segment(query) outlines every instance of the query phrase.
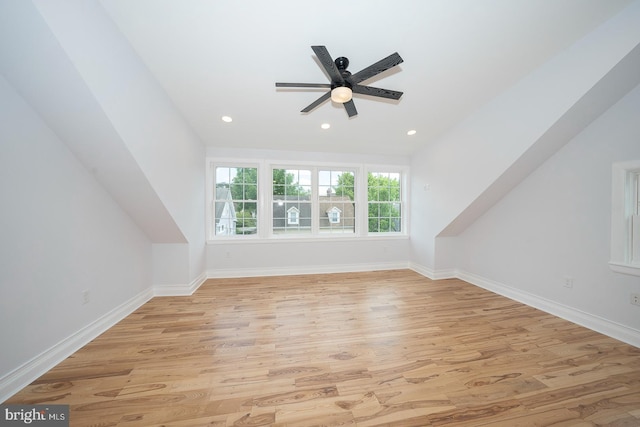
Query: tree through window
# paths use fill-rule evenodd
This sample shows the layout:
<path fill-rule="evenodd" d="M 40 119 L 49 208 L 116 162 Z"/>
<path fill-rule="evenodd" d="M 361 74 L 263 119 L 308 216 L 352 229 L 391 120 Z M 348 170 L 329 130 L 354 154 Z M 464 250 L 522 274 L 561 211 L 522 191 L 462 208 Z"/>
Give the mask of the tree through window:
<path fill-rule="evenodd" d="M 402 232 L 402 209 L 401 174 L 393 172 L 369 172 L 367 177 L 368 197 L 368 231 L 371 233 L 381 233 Z"/>
<path fill-rule="evenodd" d="M 249 168 L 220 166 L 215 168 L 214 209 L 215 235 L 257 234 L 258 221 L 258 185 L 257 168 Z"/>

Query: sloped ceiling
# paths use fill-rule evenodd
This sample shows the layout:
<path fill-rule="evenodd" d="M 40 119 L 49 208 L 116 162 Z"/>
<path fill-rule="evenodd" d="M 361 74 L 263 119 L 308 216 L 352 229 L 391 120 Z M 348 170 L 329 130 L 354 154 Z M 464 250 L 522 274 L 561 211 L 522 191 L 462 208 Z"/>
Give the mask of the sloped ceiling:
<path fill-rule="evenodd" d="M 418 168 L 441 173 L 437 178 L 447 182 L 455 161 L 427 150 L 444 144 L 456 129 L 474 133 L 463 123 L 504 95 L 516 96 L 514 89 L 557 59 L 567 58 L 576 42 L 602 32 L 603 24 L 632 2 L 636 10 L 640 0 L 533 0 L 327 1 L 315 4 L 281 0 L 270 1 L 154 0 L 80 0 L 63 2 L 8 0 L 0 3 L 0 70 L 123 206 L 156 242 L 185 241 L 174 221 L 182 209 L 171 209 L 152 227 L 146 218 L 157 217 L 158 206 L 183 206 L 182 198 L 166 196 L 181 192 L 183 187 L 173 185 L 176 176 L 193 174 L 187 166 L 172 174 L 166 168 L 173 161 L 172 152 L 201 150 L 200 140 L 214 153 L 216 148 L 242 148 L 410 156 L 414 159 L 433 158 L 434 165 L 419 164 L 414 178 L 435 184 L 432 176 L 421 176 Z M 355 96 L 359 116 L 349 119 L 342 107 L 326 102 L 307 115 L 299 112 L 323 92 L 275 89 L 275 81 L 320 82 L 328 81 L 309 46 L 326 45 L 333 56 L 348 56 L 353 73 L 397 51 L 406 62 L 364 83 L 405 92 L 398 102 Z M 452 208 L 434 236 L 448 226 L 445 235 L 456 234 L 509 189 L 509 185 L 477 199 L 513 163 L 520 179 L 545 157 L 536 154 L 535 161 L 515 164 L 520 154 L 504 155 L 505 150 L 487 145 L 497 137 L 495 130 L 504 128 L 504 108 L 490 118 L 491 133 L 480 143 L 468 141 L 477 152 L 501 153 L 505 165 L 484 164 L 486 181 L 471 195 L 455 189 L 448 191 L 459 203 L 438 203 Z M 547 87 L 544 105 L 511 121 L 514 126 L 537 121 L 559 96 Z M 580 67 L 560 70 L 565 82 L 576 74 Z M 170 118 L 177 133 L 164 132 L 163 122 Z M 164 147 L 159 150 L 140 150 L 143 144 Z M 535 145 L 535 138 L 508 147 Z M 590 96 L 582 105 L 603 104 Z M 541 131 L 549 130 L 558 117 L 552 118 Z M 233 123 L 223 123 L 222 115 L 232 116 Z M 320 124 L 331 123 L 331 129 L 321 130 Z M 606 98 L 598 91 L 592 91 L 595 98 Z M 413 137 L 405 133 L 412 128 L 418 131 Z M 102 137 L 87 140 L 87 133 Z M 574 102 L 590 88 L 584 87 Z M 448 153 L 459 160 L 454 148 Z"/>
<path fill-rule="evenodd" d="M 409 155 L 444 133 L 480 107 L 585 35 L 631 2 L 627 0 L 412 0 L 376 1 L 364 0 L 309 2 L 289 0 L 266 1 L 156 0 L 100 0 L 101 4 L 202 141 L 209 147 L 244 148 Z M 397 51 L 406 62 L 364 83 L 405 92 L 400 101 L 387 101 L 356 95 L 357 117 L 349 118 L 341 106 L 327 102 L 305 115 L 299 111 L 323 94 L 318 90 L 275 89 L 275 82 L 328 82 L 315 57 L 310 45 L 325 45 L 333 57 L 346 56 L 350 61 L 349 71 L 355 72 Z M 221 121 L 222 115 L 232 116 L 232 124 Z M 321 123 L 330 123 L 331 129 L 321 130 Z M 416 135 L 408 137 L 406 131 L 416 129 Z"/>

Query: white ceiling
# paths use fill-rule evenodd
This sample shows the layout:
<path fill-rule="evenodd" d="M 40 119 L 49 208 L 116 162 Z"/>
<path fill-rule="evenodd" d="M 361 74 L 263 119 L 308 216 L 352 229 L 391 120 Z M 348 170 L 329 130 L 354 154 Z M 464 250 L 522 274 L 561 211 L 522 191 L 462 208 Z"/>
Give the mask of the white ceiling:
<path fill-rule="evenodd" d="M 630 0 L 328 0 L 317 2 L 285 0 L 100 0 L 103 6 L 204 143 L 211 147 L 243 148 L 407 155 L 441 135 L 491 99 L 619 11 Z M 299 111 L 323 94 L 322 90 L 275 89 L 275 82 L 295 82 L 326 83 L 328 79 L 315 59 L 311 45 L 325 45 L 333 57 L 346 56 L 350 61 L 349 70 L 354 73 L 397 51 L 405 63 L 363 83 L 405 92 L 399 102 L 354 95 L 358 116 L 349 119 L 343 107 L 327 102 L 306 115 Z M 220 120 L 224 114 L 234 118 L 230 125 Z M 418 134 L 408 137 L 405 132 L 415 128 Z M 331 123 L 330 130 L 321 130 L 320 124 Z"/>

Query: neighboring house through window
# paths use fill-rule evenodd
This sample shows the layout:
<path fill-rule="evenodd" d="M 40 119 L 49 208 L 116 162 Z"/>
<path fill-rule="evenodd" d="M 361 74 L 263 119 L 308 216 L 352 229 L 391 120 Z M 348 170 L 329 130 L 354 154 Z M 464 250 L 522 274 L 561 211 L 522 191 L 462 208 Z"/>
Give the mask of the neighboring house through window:
<path fill-rule="evenodd" d="M 233 235 L 236 231 L 236 225 L 237 219 L 234 206 L 229 189 L 227 188 L 218 188 L 216 191 L 215 216 L 216 220 L 216 235 Z"/>
<path fill-rule="evenodd" d="M 320 168 L 318 171 L 318 203 L 319 233 L 348 234 L 356 234 L 356 211 L 357 205 L 356 174 L 354 170 L 331 168 Z"/>
<path fill-rule="evenodd" d="M 213 217 L 215 236 L 245 235 L 257 233 L 258 221 L 258 168 L 252 167 L 216 166 L 214 176 L 214 213 Z"/>
<path fill-rule="evenodd" d="M 332 224 L 336 224 L 340 223 L 340 218 L 341 210 L 338 208 L 334 206 L 334 207 L 328 210 L 327 213 L 328 218 L 330 223 Z"/>
<path fill-rule="evenodd" d="M 272 168 L 272 230 L 273 234 L 307 234 L 311 232 L 312 220 L 311 210 L 312 200 L 312 184 L 311 186 L 312 172 L 310 169 L 297 168 Z"/>
<path fill-rule="evenodd" d="M 355 234 L 356 214 L 356 205 L 355 170 L 337 170 L 314 167 L 305 168 L 272 168 L 272 214 L 273 220 L 272 231 L 274 235 L 283 234 L 307 234 L 314 235 L 322 233 Z"/>
<path fill-rule="evenodd" d="M 288 224 L 293 225 L 299 225 L 299 218 L 300 210 L 295 207 L 290 207 L 287 212 L 288 216 Z"/>

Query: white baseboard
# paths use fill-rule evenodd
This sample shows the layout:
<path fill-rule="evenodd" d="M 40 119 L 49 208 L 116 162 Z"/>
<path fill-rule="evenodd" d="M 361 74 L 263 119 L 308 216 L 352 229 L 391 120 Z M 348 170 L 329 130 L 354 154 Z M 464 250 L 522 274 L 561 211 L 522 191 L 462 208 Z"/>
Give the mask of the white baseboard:
<path fill-rule="evenodd" d="M 69 356 L 110 328 L 137 309 L 153 297 L 151 289 L 140 293 L 67 338 L 33 358 L 21 366 L 0 378 L 0 402 L 3 402 L 29 384 L 61 362 Z"/>
<path fill-rule="evenodd" d="M 435 271 L 427 267 L 412 263 L 409 268 L 433 280 L 448 278 L 457 278 L 474 285 L 556 316 L 636 347 L 640 348 L 640 331 L 612 321 L 547 299 L 480 276 L 462 270 L 444 271 Z"/>
<path fill-rule="evenodd" d="M 203 273 L 193 280 L 188 284 L 157 285 L 153 286 L 153 292 L 154 296 L 189 296 L 193 294 L 206 280 L 208 278 L 206 273 Z"/>
<path fill-rule="evenodd" d="M 452 269 L 442 270 L 434 270 L 430 268 L 416 263 L 410 262 L 408 268 L 432 280 L 437 280 L 453 278 L 457 278 L 456 270 Z"/>
<path fill-rule="evenodd" d="M 391 263 L 311 266 L 261 269 L 213 270 L 199 276 L 187 285 L 156 286 L 137 295 L 82 329 L 24 364 L 0 379 L 0 403 L 4 401 L 124 318 L 155 296 L 169 296 L 192 295 L 207 278 L 222 278 L 331 273 L 340 273 L 402 269 L 408 268 L 432 280 L 457 278 L 495 293 L 541 310 L 621 341 L 640 348 L 640 331 L 582 311 L 566 306 L 489 279 L 463 271 L 455 270 L 444 270 L 436 271 L 416 263 L 395 262 Z"/>
<path fill-rule="evenodd" d="M 493 292 L 577 324 L 610 337 L 634 346 L 640 348 L 640 331 L 612 321 L 544 298 L 509 286 L 474 274 L 462 271 L 458 271 L 457 276 L 460 279 Z"/>
<path fill-rule="evenodd" d="M 400 269 L 408 269 L 410 265 L 406 262 L 389 262 L 391 263 L 361 264 L 348 264 L 330 265 L 308 266 L 283 267 L 265 268 L 231 269 L 221 269 L 208 271 L 207 278 L 226 278 L 249 277 L 292 275 L 338 273 L 361 272 Z"/>

